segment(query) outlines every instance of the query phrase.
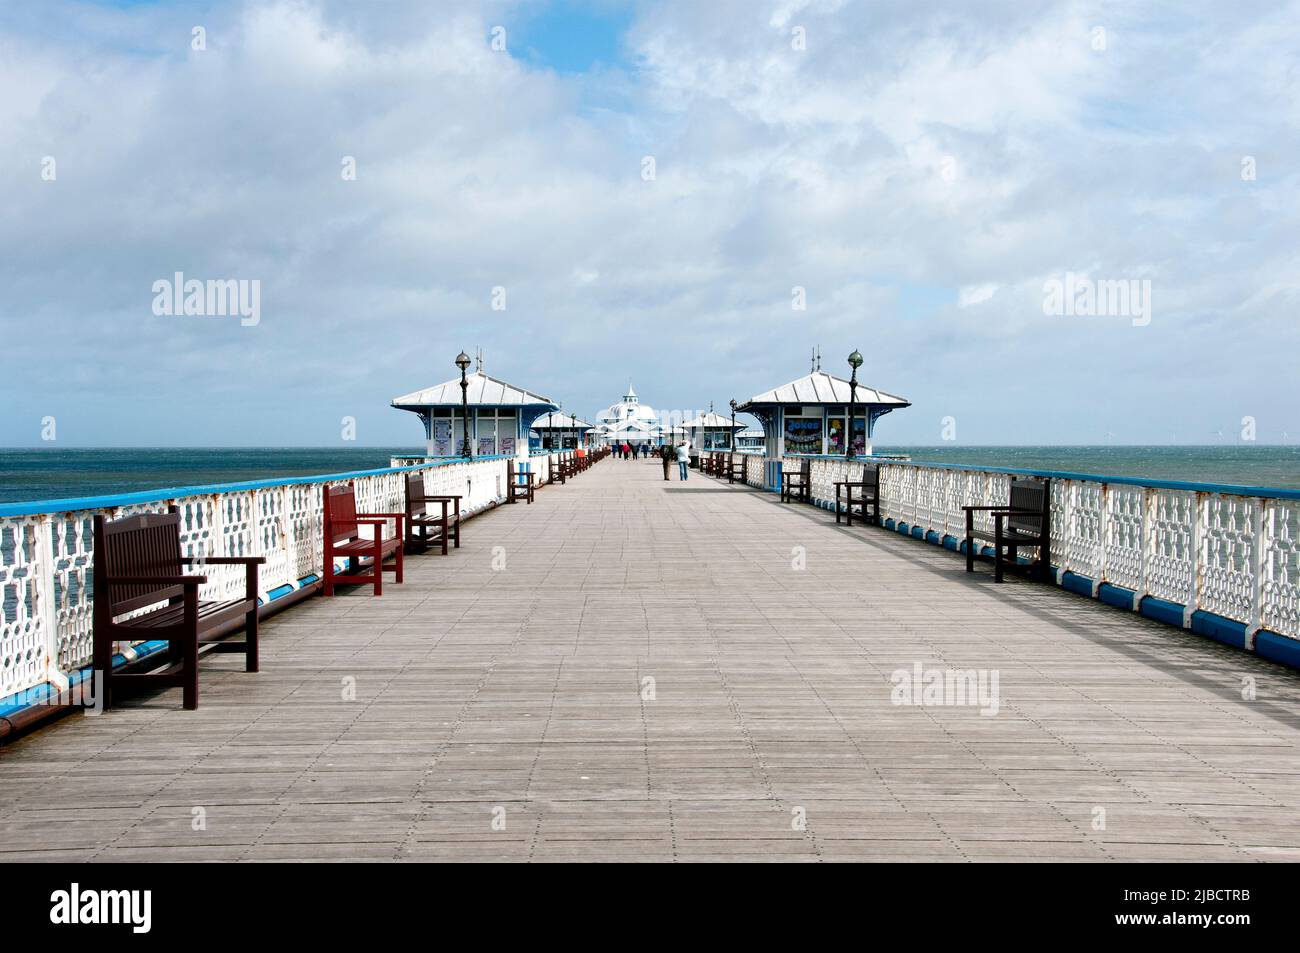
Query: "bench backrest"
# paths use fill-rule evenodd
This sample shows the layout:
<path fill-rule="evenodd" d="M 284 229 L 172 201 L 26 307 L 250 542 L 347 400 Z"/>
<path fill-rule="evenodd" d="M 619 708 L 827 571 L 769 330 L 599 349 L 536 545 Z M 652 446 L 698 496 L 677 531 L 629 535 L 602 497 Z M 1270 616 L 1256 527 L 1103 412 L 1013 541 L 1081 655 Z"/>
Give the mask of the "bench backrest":
<path fill-rule="evenodd" d="M 426 514 L 426 504 L 423 498 L 426 494 L 423 474 L 419 472 L 408 472 L 406 476 L 406 512 L 408 516 L 420 516 Z"/>
<path fill-rule="evenodd" d="M 1031 479 L 1013 479 L 1010 488 L 1010 510 L 1027 512 L 1014 512 L 1008 519 L 1009 528 L 1022 533 L 1038 535 L 1049 525 L 1048 520 L 1050 500 L 1050 481 Z"/>
<path fill-rule="evenodd" d="M 324 521 L 325 533 L 332 542 L 337 543 L 357 538 L 359 534 L 354 487 L 350 484 L 327 486 L 323 495 L 324 505 Z"/>
<path fill-rule="evenodd" d="M 863 465 L 862 476 L 861 481 L 864 486 L 878 490 L 879 486 L 879 481 L 880 469 L 878 464 L 871 463 Z"/>
<path fill-rule="evenodd" d="M 110 616 L 114 617 L 183 595 L 184 586 L 159 584 L 108 585 L 107 578 L 126 576 L 180 577 L 182 573 L 181 552 L 179 535 L 180 515 L 177 511 L 161 514 L 146 514 L 110 521 L 95 515 L 93 529 L 95 598 L 107 600 Z"/>

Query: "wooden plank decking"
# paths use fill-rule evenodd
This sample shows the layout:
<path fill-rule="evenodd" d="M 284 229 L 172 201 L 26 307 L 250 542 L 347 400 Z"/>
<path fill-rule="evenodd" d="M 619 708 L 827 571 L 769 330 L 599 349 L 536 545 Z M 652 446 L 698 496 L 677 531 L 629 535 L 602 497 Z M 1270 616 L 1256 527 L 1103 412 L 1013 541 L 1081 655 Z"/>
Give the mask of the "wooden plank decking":
<path fill-rule="evenodd" d="M 1300 856 L 1300 679 L 1269 662 L 1043 585 L 1014 581 L 995 588 L 986 569 L 967 577 L 959 556 L 879 529 L 836 527 L 829 513 L 698 476 L 663 484 L 658 464 L 609 460 L 529 505 L 508 506 L 468 523 L 460 552 L 409 559 L 405 586 L 388 585 L 380 600 L 361 587 L 294 607 L 265 624 L 260 675 L 243 674 L 236 659 L 206 658 L 198 712 L 180 711 L 179 691 L 144 697 L 101 717 L 73 716 L 0 752 L 0 857 L 27 860 L 569 860 L 1274 860 Z M 895 706 L 889 674 L 918 663 L 928 667 L 998 671 L 1001 707 L 993 717 L 975 707 Z M 1242 701 L 1242 676 L 1256 678 L 1256 701 Z"/>

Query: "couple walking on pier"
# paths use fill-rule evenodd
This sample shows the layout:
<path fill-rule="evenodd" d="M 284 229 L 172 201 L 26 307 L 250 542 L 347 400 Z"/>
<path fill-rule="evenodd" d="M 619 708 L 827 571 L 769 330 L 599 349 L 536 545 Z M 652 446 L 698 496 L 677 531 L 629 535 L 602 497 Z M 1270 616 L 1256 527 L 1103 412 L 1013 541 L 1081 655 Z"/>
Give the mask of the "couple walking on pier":
<path fill-rule="evenodd" d="M 666 444 L 661 448 L 660 453 L 663 469 L 664 480 L 668 481 L 671 462 L 675 458 L 679 467 L 679 481 L 684 481 L 688 479 L 689 456 L 689 441 L 685 440 L 674 448 Z"/>

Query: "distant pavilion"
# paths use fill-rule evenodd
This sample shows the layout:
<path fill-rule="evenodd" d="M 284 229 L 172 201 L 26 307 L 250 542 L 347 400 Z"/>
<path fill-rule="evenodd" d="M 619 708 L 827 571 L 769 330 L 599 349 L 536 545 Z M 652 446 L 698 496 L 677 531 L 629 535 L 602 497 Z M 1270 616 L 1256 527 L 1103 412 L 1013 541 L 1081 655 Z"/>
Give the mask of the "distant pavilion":
<path fill-rule="evenodd" d="M 559 410 L 559 405 L 550 399 L 487 375 L 479 368 L 467 376 L 468 388 L 467 393 L 470 446 L 473 456 L 503 455 L 508 456 L 528 456 L 530 429 L 539 416 Z M 458 377 L 443 383 L 394 398 L 390 404 L 395 408 L 412 412 L 422 419 L 426 434 L 426 453 L 433 457 L 460 456 L 463 446 L 464 421 L 461 382 Z"/>
<path fill-rule="evenodd" d="M 642 403 L 630 383 L 627 391 L 620 402 L 604 409 L 597 416 L 596 429 L 601 441 L 610 444 L 622 444 L 655 445 L 660 441 L 661 435 L 658 415 L 652 407 Z"/>
<path fill-rule="evenodd" d="M 846 451 L 845 437 L 850 396 L 850 382 L 818 369 L 804 377 L 755 396 L 738 406 L 737 410 L 750 414 L 761 422 L 764 433 L 764 452 L 768 462 L 768 484 L 775 484 L 771 471 L 774 466 L 779 470 L 782 457 L 792 455 L 843 455 Z M 874 427 L 879 418 L 896 409 L 912 406 L 909 401 L 860 383 L 856 387 L 853 428 L 854 452 L 861 456 L 871 455 Z"/>
<path fill-rule="evenodd" d="M 594 431 L 593 425 L 570 414 L 557 412 L 544 414 L 532 425 L 530 438 L 535 435 L 535 442 L 530 439 L 530 446 L 535 450 L 567 450 L 587 447 L 589 443 L 588 434 Z"/>
<path fill-rule="evenodd" d="M 702 451 L 733 450 L 734 434 L 744 429 L 744 424 L 732 424 L 731 418 L 715 413 L 711 408 L 710 411 L 684 423 L 682 427 L 686 430 L 693 448 Z"/>

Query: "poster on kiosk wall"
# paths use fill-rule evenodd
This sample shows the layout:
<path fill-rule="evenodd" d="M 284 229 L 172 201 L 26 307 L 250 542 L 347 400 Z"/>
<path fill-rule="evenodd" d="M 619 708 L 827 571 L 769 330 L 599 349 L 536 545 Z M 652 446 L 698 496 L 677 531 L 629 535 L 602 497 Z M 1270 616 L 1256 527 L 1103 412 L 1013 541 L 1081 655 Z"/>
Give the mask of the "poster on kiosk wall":
<path fill-rule="evenodd" d="M 433 456 L 448 456 L 460 451 L 458 447 L 454 452 L 451 432 L 451 421 L 435 419 L 433 423 Z"/>
<path fill-rule="evenodd" d="M 818 454 L 822 452 L 822 426 L 823 422 L 821 418 L 785 417 L 784 449 L 787 454 Z"/>

